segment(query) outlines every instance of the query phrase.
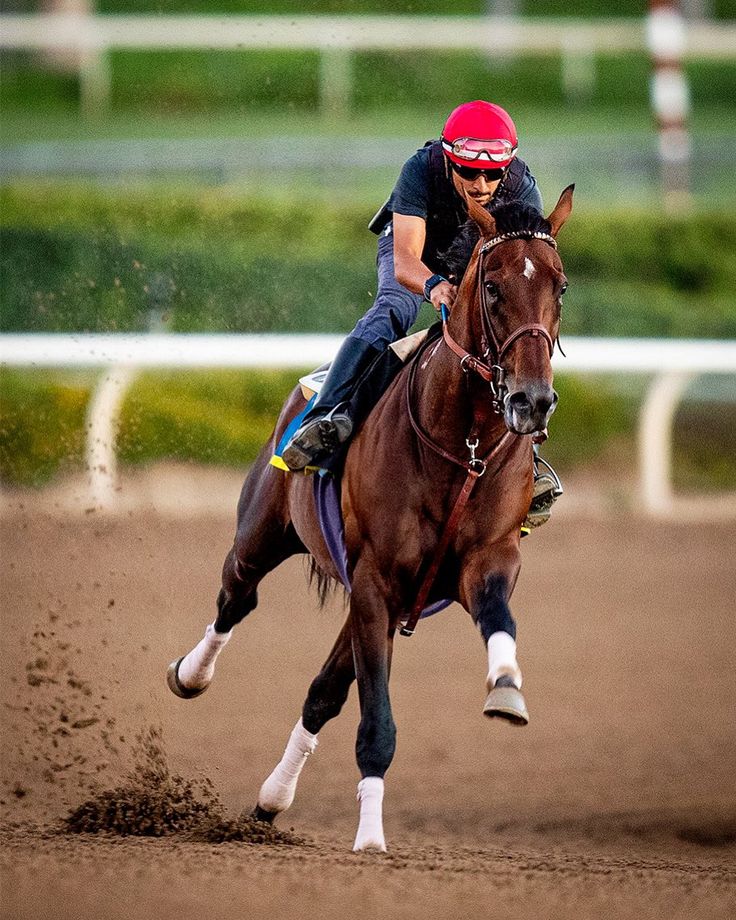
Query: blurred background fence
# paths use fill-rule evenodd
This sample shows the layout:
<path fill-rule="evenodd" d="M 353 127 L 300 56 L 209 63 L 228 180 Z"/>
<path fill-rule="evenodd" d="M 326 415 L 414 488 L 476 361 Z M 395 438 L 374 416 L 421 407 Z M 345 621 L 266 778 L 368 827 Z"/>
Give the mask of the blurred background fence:
<path fill-rule="evenodd" d="M 658 44 L 657 26 L 643 17 L 636 19 L 609 18 L 601 20 L 520 18 L 494 15 L 479 16 L 353 15 L 328 16 L 178 15 L 94 15 L 77 13 L 35 15 L 7 15 L 0 18 L 0 48 L 66 55 L 77 67 L 81 108 L 89 117 L 100 117 L 110 106 L 112 85 L 111 51 L 248 51 L 265 50 L 317 52 L 318 56 L 318 107 L 328 116 L 349 114 L 354 96 L 352 58 L 358 52 L 446 53 L 469 52 L 509 59 L 519 56 L 559 57 L 561 87 L 567 100 L 592 96 L 596 86 L 596 56 L 643 54 Z M 736 24 L 696 19 L 675 42 L 676 54 L 688 60 L 733 60 L 736 56 Z M 664 44 L 674 45 L 668 34 Z M 673 30 L 667 22 L 659 28 Z"/>
<path fill-rule="evenodd" d="M 51 0 L 42 8 L 21 0 L 5 0 L 0 18 L 0 230 L 1 332 L 345 333 L 370 304 L 374 287 L 374 241 L 365 224 L 392 187 L 401 164 L 426 138 L 436 137 L 449 110 L 465 98 L 490 98 L 510 109 L 519 127 L 522 155 L 538 177 L 548 208 L 566 183 L 576 181 L 576 210 L 560 241 L 571 285 L 565 304 L 564 333 L 580 336 L 736 339 L 736 238 L 734 162 L 736 130 L 736 1 L 685 3 L 673 29 L 671 4 L 623 1 L 614 20 L 599 0 L 529 2 L 461 0 L 451 8 L 428 0 L 408 4 L 355 0 L 349 17 L 335 16 L 344 5 L 323 0 L 178 3 L 108 0 L 93 10 L 81 0 Z M 133 383 L 121 413 L 120 456 L 125 465 L 171 456 L 203 462 L 247 463 L 265 438 L 294 371 L 144 372 Z M 86 409 L 96 381 L 90 369 L 21 369 L 8 363 L 0 372 L 0 475 L 7 482 L 37 484 L 85 464 Z M 606 472 L 613 492 L 635 469 L 637 421 L 647 377 L 603 372 L 593 377 L 563 376 L 548 455 L 568 469 L 593 464 Z M 736 471 L 736 380 L 719 374 L 698 377 L 685 392 L 674 427 L 675 486 L 697 491 L 732 488 Z M 684 168 L 667 188 L 661 155 L 669 151 Z"/>

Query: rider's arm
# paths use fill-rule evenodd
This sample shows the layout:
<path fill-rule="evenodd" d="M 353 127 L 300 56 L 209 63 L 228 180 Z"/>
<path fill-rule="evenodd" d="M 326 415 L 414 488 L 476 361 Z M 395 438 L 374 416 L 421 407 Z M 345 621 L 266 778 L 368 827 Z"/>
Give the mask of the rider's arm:
<path fill-rule="evenodd" d="M 413 293 L 423 293 L 425 283 L 434 273 L 421 261 L 426 235 L 426 223 L 424 219 L 416 216 L 394 213 L 393 217 L 394 263 L 396 280 Z M 442 303 L 452 308 L 456 295 L 456 288 L 448 282 L 441 282 L 431 289 L 431 303 L 438 311 Z"/>

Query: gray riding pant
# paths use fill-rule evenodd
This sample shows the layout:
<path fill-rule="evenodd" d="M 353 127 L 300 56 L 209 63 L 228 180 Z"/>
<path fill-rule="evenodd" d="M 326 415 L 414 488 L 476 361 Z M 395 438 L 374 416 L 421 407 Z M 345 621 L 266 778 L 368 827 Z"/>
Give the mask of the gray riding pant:
<path fill-rule="evenodd" d="M 351 334 L 380 350 L 385 350 L 391 343 L 404 336 L 415 321 L 424 299 L 422 295 L 412 293 L 396 281 L 394 270 L 393 237 L 392 225 L 390 222 L 379 237 L 377 259 L 378 288 L 373 305 L 356 325 Z"/>

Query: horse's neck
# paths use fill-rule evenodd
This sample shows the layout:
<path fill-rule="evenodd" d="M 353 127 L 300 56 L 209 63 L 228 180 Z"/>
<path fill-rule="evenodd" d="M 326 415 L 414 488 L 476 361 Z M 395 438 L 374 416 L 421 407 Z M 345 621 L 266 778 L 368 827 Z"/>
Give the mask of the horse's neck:
<path fill-rule="evenodd" d="M 424 431 L 438 446 L 460 458 L 469 456 L 466 440 L 473 435 L 478 438 L 478 457 L 488 452 L 503 436 L 507 430 L 501 418 L 493 412 L 488 384 L 476 375 L 468 376 L 461 367 L 459 357 L 452 352 L 443 340 L 439 339 L 420 357 L 411 398 L 415 416 Z M 462 332 L 457 332 L 458 337 L 464 348 L 475 347 Z"/>

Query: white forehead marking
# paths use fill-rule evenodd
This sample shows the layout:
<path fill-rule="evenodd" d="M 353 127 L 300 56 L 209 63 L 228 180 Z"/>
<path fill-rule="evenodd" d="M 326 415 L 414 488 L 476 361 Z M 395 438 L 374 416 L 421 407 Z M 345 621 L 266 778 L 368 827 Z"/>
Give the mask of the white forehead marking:
<path fill-rule="evenodd" d="M 531 260 L 527 257 L 525 257 L 525 266 L 523 274 L 530 281 L 535 272 L 535 268 Z"/>

